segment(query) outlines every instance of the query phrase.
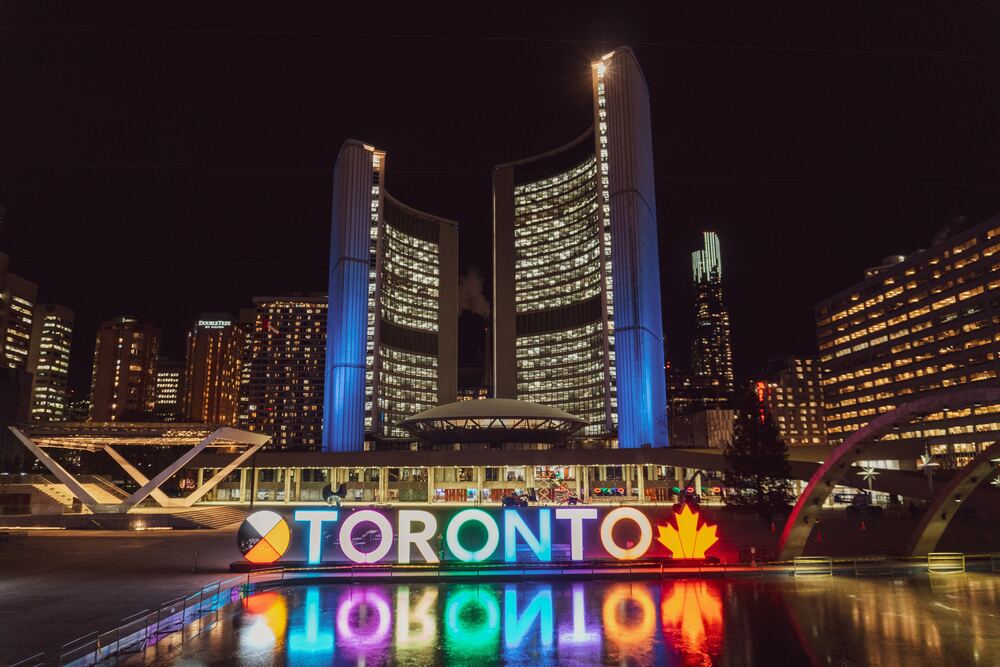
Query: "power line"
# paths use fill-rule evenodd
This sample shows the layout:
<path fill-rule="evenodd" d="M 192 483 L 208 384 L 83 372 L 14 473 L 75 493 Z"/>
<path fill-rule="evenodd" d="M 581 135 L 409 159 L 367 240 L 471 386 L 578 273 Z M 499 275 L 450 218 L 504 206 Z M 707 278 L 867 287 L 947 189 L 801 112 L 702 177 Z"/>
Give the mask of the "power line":
<path fill-rule="evenodd" d="M 612 47 L 625 43 L 638 46 L 665 48 L 803 53 L 912 58 L 931 58 L 980 61 L 1000 61 L 1000 55 L 966 54 L 938 52 L 868 49 L 844 49 L 703 42 L 609 40 L 587 40 L 570 38 L 473 35 L 451 35 L 420 33 L 313 31 L 246 30 L 182 28 L 63 27 L 8 27 L 0 27 L 0 32 L 40 33 L 44 32 L 73 33 L 172 34 L 215 36 L 220 35 L 264 37 L 328 37 L 346 39 L 389 39 L 431 41 L 490 42 L 567 44 Z"/>
<path fill-rule="evenodd" d="M 927 186 L 989 188 L 1000 187 L 1000 181 L 990 182 L 922 180 L 840 178 L 799 176 L 718 175 L 706 174 L 680 174 L 676 175 L 658 175 L 654 178 L 659 181 L 679 181 L 789 183 L 846 185 Z M 0 169 L 71 169 L 88 170 L 189 171 L 252 172 L 267 173 L 271 172 L 332 174 L 332 168 L 269 166 L 122 164 L 45 163 L 0 163 Z M 393 169 L 390 173 L 403 175 L 452 176 L 474 176 L 478 178 L 489 178 L 491 170 L 475 170 Z"/>

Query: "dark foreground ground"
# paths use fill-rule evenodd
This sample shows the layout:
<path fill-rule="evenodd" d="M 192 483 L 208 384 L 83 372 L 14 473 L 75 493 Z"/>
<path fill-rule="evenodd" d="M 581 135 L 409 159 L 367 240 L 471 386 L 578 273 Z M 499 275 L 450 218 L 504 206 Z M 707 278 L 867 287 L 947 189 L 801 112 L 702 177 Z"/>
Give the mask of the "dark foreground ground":
<path fill-rule="evenodd" d="M 145 609 L 156 609 L 162 602 L 197 591 L 204 584 L 231 577 L 228 567 L 236 552 L 235 529 L 147 532 L 77 531 L 33 531 L 14 544 L 0 546 L 0 666 L 43 651 L 48 651 L 95 630 L 103 631 L 115 627 L 121 619 Z M 198 572 L 194 571 L 194 554 L 198 554 Z"/>

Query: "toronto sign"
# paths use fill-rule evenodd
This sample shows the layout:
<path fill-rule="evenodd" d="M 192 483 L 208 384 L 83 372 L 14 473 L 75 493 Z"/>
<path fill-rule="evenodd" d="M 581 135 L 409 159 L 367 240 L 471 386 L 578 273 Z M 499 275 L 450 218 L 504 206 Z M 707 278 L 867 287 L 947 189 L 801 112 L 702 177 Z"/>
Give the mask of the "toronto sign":
<path fill-rule="evenodd" d="M 248 562 L 261 565 L 282 562 L 320 565 L 324 563 L 395 564 L 455 562 L 460 563 L 574 562 L 595 560 L 706 559 L 708 550 L 718 542 L 716 526 L 702 521 L 697 510 L 683 504 L 678 511 L 670 508 L 600 507 L 460 508 L 299 508 L 283 514 L 269 510 L 254 512 L 244 522 L 238 534 L 239 549 Z"/>

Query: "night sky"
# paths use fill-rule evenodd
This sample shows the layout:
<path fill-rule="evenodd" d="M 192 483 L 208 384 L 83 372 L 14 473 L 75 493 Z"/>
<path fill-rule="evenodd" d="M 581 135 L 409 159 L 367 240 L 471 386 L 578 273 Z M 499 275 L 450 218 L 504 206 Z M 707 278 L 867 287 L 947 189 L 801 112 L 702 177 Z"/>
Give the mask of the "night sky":
<path fill-rule="evenodd" d="M 589 61 L 616 45 L 631 45 L 644 70 L 651 93 L 665 327 L 669 359 L 687 367 L 693 318 L 690 260 L 704 228 L 720 233 L 738 379 L 749 379 L 775 354 L 816 355 L 813 305 L 852 284 L 884 256 L 925 247 L 939 227 L 960 215 L 976 222 L 1000 211 L 1000 4 L 983 2 L 911 3 L 794 3 L 778 14 L 762 13 L 756 2 L 731 10 L 715 3 L 657 2 L 658 15 L 632 11 L 615 2 L 591 12 L 576 3 L 525 3 L 524 8 L 473 14 L 474 2 L 438 15 L 420 2 L 399 13 L 378 2 L 379 15 L 349 16 L 338 2 L 303 7 L 165 3 L 154 9 L 137 3 L 5 2 L 0 5 L 0 203 L 8 209 L 0 249 L 12 257 L 12 270 L 41 284 L 40 300 L 65 304 L 77 312 L 72 384 L 87 388 L 96 327 L 101 320 L 131 313 L 164 329 L 164 353 L 181 359 L 185 332 L 201 312 L 238 311 L 254 296 L 326 290 L 332 167 L 344 139 L 358 138 L 388 151 L 387 189 L 407 204 L 460 222 L 461 270 L 490 274 L 491 170 L 497 164 L 546 151 L 577 137 L 591 122 Z M 474 367 L 482 356 L 481 319 L 462 315 L 461 364 Z"/>

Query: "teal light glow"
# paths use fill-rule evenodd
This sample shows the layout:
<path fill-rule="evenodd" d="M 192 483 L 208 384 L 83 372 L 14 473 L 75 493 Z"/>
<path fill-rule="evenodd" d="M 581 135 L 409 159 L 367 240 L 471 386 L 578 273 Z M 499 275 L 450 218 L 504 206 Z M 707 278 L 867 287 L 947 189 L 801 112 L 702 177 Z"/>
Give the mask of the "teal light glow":
<path fill-rule="evenodd" d="M 309 564 L 317 564 L 321 562 L 322 552 L 322 523 L 338 521 L 338 510 L 295 510 L 294 520 L 308 523 L 308 544 L 307 555 Z"/>
<path fill-rule="evenodd" d="M 534 553 L 539 561 L 549 562 L 552 558 L 551 509 L 541 509 L 537 511 L 539 527 L 537 537 L 531 530 L 516 509 L 506 509 L 504 513 L 504 539 L 505 561 L 510 563 L 517 562 L 517 542 L 516 537 L 519 532 L 526 544 Z"/>
<path fill-rule="evenodd" d="M 508 649 L 515 649 L 520 645 L 538 618 L 541 644 L 547 647 L 552 645 L 554 632 L 553 623 L 554 618 L 552 592 L 551 587 L 547 586 L 540 589 L 533 597 L 521 616 L 517 612 L 517 586 L 506 586 L 504 596 L 504 632 L 505 644 Z"/>
<path fill-rule="evenodd" d="M 496 595 L 487 587 L 461 587 L 455 592 L 448 595 L 445 607 L 445 630 L 447 642 L 454 650 L 461 649 L 461 653 L 466 656 L 474 655 L 482 657 L 495 655 L 499 638 L 500 622 L 500 606 Z"/>
<path fill-rule="evenodd" d="M 459 512 L 451 519 L 446 531 L 446 542 L 449 550 L 460 560 L 464 562 L 479 562 L 487 559 L 493 555 L 499 544 L 500 535 L 497 523 L 487 512 L 477 509 L 467 509 Z M 473 551 L 469 550 L 460 543 L 459 532 L 462 526 L 469 521 L 479 522 L 485 529 L 487 534 L 486 542 L 480 549 Z"/>
<path fill-rule="evenodd" d="M 321 609 L 320 602 L 320 591 L 318 587 L 310 587 L 306 592 L 304 611 L 303 626 L 301 630 L 289 633 L 288 650 L 291 656 L 303 653 L 313 654 L 320 653 L 332 653 L 334 646 L 334 636 L 332 632 L 320 632 Z M 293 628 L 297 625 L 293 619 Z M 318 657 L 311 654 L 310 658 Z"/>

